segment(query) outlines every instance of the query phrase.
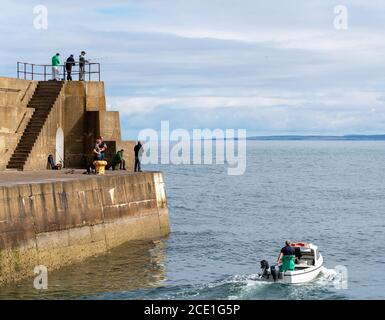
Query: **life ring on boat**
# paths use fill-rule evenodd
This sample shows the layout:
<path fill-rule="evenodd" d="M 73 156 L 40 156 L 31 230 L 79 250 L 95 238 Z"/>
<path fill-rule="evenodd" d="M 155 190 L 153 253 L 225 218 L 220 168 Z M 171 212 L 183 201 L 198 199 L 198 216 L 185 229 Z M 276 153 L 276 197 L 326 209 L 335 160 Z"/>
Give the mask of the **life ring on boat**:
<path fill-rule="evenodd" d="M 303 247 L 307 246 L 307 244 L 303 242 L 299 242 L 295 243 L 291 243 L 290 245 L 294 247 Z"/>

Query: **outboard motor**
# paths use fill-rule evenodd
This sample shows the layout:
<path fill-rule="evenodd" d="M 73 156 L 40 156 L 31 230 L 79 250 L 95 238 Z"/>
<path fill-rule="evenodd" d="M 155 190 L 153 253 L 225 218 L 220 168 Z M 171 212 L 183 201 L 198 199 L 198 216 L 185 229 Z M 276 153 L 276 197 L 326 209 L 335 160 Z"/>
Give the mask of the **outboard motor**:
<path fill-rule="evenodd" d="M 280 268 L 276 263 L 275 265 L 271 266 L 270 269 L 271 276 L 273 277 L 275 283 L 275 280 L 276 282 L 278 278 L 279 280 L 283 279 L 283 273 Z"/>
<path fill-rule="evenodd" d="M 262 273 L 261 276 L 267 278 L 268 280 L 269 276 L 269 265 L 268 261 L 264 260 L 263 259 L 260 263 L 261 269 L 262 269 Z"/>
<path fill-rule="evenodd" d="M 279 266 L 275 265 L 273 265 L 272 267 L 271 265 L 270 272 L 273 278 L 274 282 L 278 279 L 276 278 L 280 278 L 280 271 Z"/>

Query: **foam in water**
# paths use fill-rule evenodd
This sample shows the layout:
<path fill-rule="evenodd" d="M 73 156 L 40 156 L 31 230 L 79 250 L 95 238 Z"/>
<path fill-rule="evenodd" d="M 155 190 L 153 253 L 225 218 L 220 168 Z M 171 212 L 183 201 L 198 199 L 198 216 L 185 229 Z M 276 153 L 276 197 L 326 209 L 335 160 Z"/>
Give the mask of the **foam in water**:
<path fill-rule="evenodd" d="M 333 297 L 335 293 L 333 289 L 343 281 L 343 277 L 339 270 L 322 267 L 322 269 L 318 277 L 314 280 L 310 282 L 301 284 L 288 284 L 268 282 L 260 279 L 258 274 L 240 275 L 236 275 L 228 277 L 220 281 L 210 283 L 205 286 L 205 291 L 216 291 L 220 288 L 224 290 L 228 291 L 227 299 L 233 300 L 242 299 L 306 299 L 316 295 L 322 291 L 326 299 L 327 296 Z"/>
<path fill-rule="evenodd" d="M 328 285 L 332 284 L 337 287 L 341 285 L 346 279 L 344 279 L 343 273 L 339 272 L 341 271 L 337 269 L 329 269 L 325 267 L 322 267 L 321 270 L 319 277 L 316 279 L 316 283 L 320 284 L 321 285 Z"/>

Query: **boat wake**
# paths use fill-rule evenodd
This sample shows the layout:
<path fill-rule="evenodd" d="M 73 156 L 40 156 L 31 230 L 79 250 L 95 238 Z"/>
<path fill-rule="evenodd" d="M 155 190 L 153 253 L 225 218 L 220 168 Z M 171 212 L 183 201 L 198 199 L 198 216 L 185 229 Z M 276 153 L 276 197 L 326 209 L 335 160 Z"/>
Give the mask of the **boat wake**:
<path fill-rule="evenodd" d="M 341 290 L 337 290 L 337 286 L 341 281 L 341 273 L 337 270 L 323 267 L 318 277 L 311 282 L 299 284 L 289 284 L 268 282 L 260 279 L 258 274 L 240 275 L 235 275 L 203 286 L 195 291 L 195 298 L 210 299 L 228 299 L 232 300 L 245 299 L 300 299 L 346 299 L 347 297 L 342 294 Z"/>
<path fill-rule="evenodd" d="M 322 270 L 317 278 L 310 282 L 301 284 L 290 284 L 276 283 L 260 280 L 257 274 L 241 276 L 235 276 L 229 280 L 229 283 L 238 283 L 238 290 L 235 294 L 231 294 L 226 298 L 231 299 L 342 299 L 347 298 L 336 291 L 335 283 L 339 283 L 340 279 L 340 275 L 337 270 L 324 268 Z"/>
<path fill-rule="evenodd" d="M 344 279 L 343 275 L 339 269 L 329 269 L 325 267 L 322 267 L 319 277 L 314 281 L 320 285 L 328 286 L 332 285 L 337 288 L 339 288 L 343 283 L 345 279 Z"/>
<path fill-rule="evenodd" d="M 317 278 L 310 282 L 299 284 L 290 284 L 269 282 L 260 279 L 258 274 L 232 275 L 216 281 L 204 284 L 167 286 L 167 285 L 147 290 L 141 290 L 130 293 L 126 292 L 122 295 L 129 299 L 131 294 L 136 298 L 149 299 L 179 299 L 184 300 L 197 299 L 208 300 L 206 299 L 219 300 L 267 300 L 271 299 L 280 300 L 323 299 L 347 299 L 342 290 L 337 290 L 336 285 L 341 279 L 341 275 L 339 271 L 335 269 L 328 269 L 322 266 L 322 270 Z M 114 299 L 112 298 L 121 298 L 121 293 L 109 293 L 106 295 L 100 295 L 96 298 Z"/>

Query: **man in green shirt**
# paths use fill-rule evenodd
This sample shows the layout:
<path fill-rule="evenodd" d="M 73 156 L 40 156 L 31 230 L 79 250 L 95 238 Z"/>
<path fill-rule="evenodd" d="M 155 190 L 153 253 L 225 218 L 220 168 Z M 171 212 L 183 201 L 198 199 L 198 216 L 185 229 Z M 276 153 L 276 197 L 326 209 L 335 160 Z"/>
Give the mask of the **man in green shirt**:
<path fill-rule="evenodd" d="M 59 58 L 60 54 L 59 53 L 55 53 L 57 54 L 52 57 L 52 74 L 53 80 L 60 80 L 59 75 L 60 71 L 59 73 L 60 60 Z"/>
<path fill-rule="evenodd" d="M 116 170 L 116 167 L 119 163 L 119 169 L 122 170 L 126 170 L 125 165 L 125 161 L 123 157 L 123 153 L 124 151 L 122 148 L 121 150 L 117 152 L 112 162 L 112 166 L 111 164 L 112 170 Z"/>

